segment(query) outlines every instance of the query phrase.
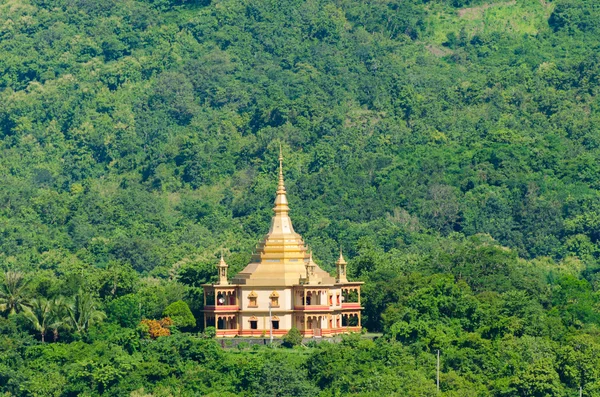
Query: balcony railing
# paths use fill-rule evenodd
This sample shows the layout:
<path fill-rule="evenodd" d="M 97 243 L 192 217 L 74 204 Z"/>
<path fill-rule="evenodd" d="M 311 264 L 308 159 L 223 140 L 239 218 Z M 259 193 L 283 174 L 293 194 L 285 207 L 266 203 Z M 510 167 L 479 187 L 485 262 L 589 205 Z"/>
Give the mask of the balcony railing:
<path fill-rule="evenodd" d="M 330 306 L 326 305 L 298 305 L 294 307 L 294 310 L 315 311 L 319 311 L 330 310 Z"/>
<path fill-rule="evenodd" d="M 208 305 L 204 306 L 204 311 L 235 311 L 239 310 L 239 306 L 237 305 Z"/>

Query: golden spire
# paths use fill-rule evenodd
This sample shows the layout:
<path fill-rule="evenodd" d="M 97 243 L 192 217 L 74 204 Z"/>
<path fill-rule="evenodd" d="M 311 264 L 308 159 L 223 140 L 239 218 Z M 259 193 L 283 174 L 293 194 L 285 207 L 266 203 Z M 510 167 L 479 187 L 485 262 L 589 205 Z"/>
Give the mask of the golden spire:
<path fill-rule="evenodd" d="M 284 183 L 283 170 L 283 161 L 282 148 L 280 144 L 279 163 L 279 179 L 275 202 L 275 206 L 274 210 L 277 216 L 286 215 L 289 211 L 288 202 Z"/>
<path fill-rule="evenodd" d="M 286 192 L 284 183 L 283 170 L 283 162 L 282 147 L 280 143 L 279 160 L 279 181 L 278 185 L 277 194 L 285 194 Z"/>
<path fill-rule="evenodd" d="M 269 231 L 262 241 L 258 244 L 250 262 L 244 269 L 233 278 L 232 283 L 257 286 L 292 285 L 297 285 L 307 272 L 312 284 L 326 283 L 333 284 L 336 280 L 317 265 L 311 258 L 301 236 L 295 232 L 289 215 L 290 211 L 286 194 L 283 171 L 283 150 L 280 144 L 278 182 L 273 215 Z"/>

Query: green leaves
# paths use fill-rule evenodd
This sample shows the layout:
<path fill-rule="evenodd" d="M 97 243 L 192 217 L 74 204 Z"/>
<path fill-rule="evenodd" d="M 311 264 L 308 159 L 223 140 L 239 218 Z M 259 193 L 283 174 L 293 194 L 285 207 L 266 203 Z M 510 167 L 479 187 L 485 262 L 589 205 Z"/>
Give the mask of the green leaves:
<path fill-rule="evenodd" d="M 300 345 L 302 342 L 302 336 L 300 332 L 297 328 L 294 327 L 293 326 L 283 338 L 283 344 L 288 347 L 292 347 Z"/>
<path fill-rule="evenodd" d="M 563 392 L 557 372 L 554 370 L 552 361 L 548 360 L 541 360 L 536 362 L 520 373 L 515 376 L 512 383 L 519 395 L 528 397 L 547 396 L 562 396 Z"/>
<path fill-rule="evenodd" d="M 43 298 L 36 299 L 33 299 L 30 304 L 31 306 L 25 313 L 26 318 L 31 322 L 33 328 L 40 333 L 42 342 L 44 342 L 46 332 L 50 324 L 55 324 L 58 319 L 55 319 L 56 310 L 53 310 L 53 302 Z"/>
<path fill-rule="evenodd" d="M 67 306 L 68 320 L 69 325 L 72 326 L 76 333 L 86 333 L 90 326 L 102 321 L 106 316 L 102 311 L 97 308 L 97 304 L 90 293 L 80 289 Z"/>
<path fill-rule="evenodd" d="M 108 318 L 124 327 L 131 328 L 135 328 L 142 318 L 141 307 L 141 302 L 139 297 L 133 294 L 129 294 L 117 298 L 108 303 L 107 310 Z"/>
<path fill-rule="evenodd" d="M 598 394 L 597 352 L 600 266 L 600 137 L 598 34 L 599 7 L 595 1 L 387 0 L 382 1 L 164 0 L 15 0 L 0 2 L 0 266 L 5 273 L 0 291 L 0 392 L 15 395 L 128 395 L 135 390 L 155 395 L 435 395 L 435 349 L 442 349 L 442 396 L 574 395 L 579 384 L 588 395 Z M 377 344 L 353 336 L 336 345 L 289 349 L 222 350 L 217 343 L 184 333 L 142 342 L 134 330 L 140 319 L 170 315 L 178 327 L 193 327 L 202 305 L 202 284 L 215 281 L 215 254 L 225 248 L 232 274 L 247 264 L 255 243 L 268 228 L 276 179 L 277 147 L 282 141 L 285 153 L 285 173 L 294 224 L 326 269 L 331 269 L 341 243 L 348 254 L 350 275 L 366 282 L 362 295 L 366 328 L 386 332 Z"/>
<path fill-rule="evenodd" d="M 29 281 L 25 278 L 24 274 L 16 271 L 9 271 L 4 273 L 2 282 L 0 285 L 0 311 L 10 314 L 14 314 L 24 311 L 29 305 L 29 291 L 26 289 Z"/>
<path fill-rule="evenodd" d="M 564 30 L 571 34 L 578 32 L 590 33 L 597 32 L 600 27 L 598 20 L 600 13 L 600 8 L 596 2 L 587 0 L 580 2 L 569 0 L 561 0 L 556 5 L 548 21 L 550 26 L 556 31 Z"/>
<path fill-rule="evenodd" d="M 163 312 L 163 316 L 170 317 L 176 327 L 183 329 L 187 329 L 192 328 L 196 326 L 196 320 L 193 315 L 189 307 L 185 302 L 180 300 L 172 303 L 168 306 L 167 306 Z"/>

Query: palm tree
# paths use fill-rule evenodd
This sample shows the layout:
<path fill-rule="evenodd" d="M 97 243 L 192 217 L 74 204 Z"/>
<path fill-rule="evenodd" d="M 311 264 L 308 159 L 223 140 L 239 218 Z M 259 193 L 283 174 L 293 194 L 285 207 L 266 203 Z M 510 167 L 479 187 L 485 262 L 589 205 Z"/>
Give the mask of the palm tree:
<path fill-rule="evenodd" d="M 53 316 L 52 309 L 52 301 L 50 301 L 42 297 L 38 299 L 33 299 L 31 302 L 31 307 L 25 310 L 25 315 L 27 319 L 31 322 L 36 331 L 40 332 L 42 343 L 46 342 L 45 341 L 45 335 Z"/>
<path fill-rule="evenodd" d="M 58 340 L 59 334 L 59 329 L 69 329 L 69 315 L 68 306 L 63 296 L 59 296 L 53 300 L 51 309 L 52 313 L 51 320 L 49 324 L 48 323 L 48 328 L 52 330 L 53 334 L 53 339 L 55 343 Z"/>
<path fill-rule="evenodd" d="M 14 271 L 7 271 L 4 275 L 3 283 L 0 286 L 0 311 L 4 312 L 8 312 L 8 314 L 14 314 L 25 310 L 29 305 L 29 301 L 27 295 L 27 288 L 28 280 L 25 279 L 22 273 Z"/>
<path fill-rule="evenodd" d="M 77 333 L 83 333 L 87 331 L 90 326 L 103 320 L 106 317 L 103 311 L 97 309 L 95 301 L 91 295 L 80 289 L 74 298 L 73 302 L 68 307 L 68 314 L 69 324 L 74 328 Z"/>

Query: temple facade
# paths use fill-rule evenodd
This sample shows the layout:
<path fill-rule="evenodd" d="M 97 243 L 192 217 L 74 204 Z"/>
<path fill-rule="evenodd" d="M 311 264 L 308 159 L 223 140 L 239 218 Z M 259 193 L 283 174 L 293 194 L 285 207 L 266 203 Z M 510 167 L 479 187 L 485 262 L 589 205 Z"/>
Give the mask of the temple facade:
<path fill-rule="evenodd" d="M 336 276 L 332 277 L 315 263 L 301 236 L 295 232 L 290 218 L 283 173 L 282 157 L 280 152 L 279 161 L 279 180 L 275 201 L 274 213 L 269 232 L 257 246 L 249 264 L 229 281 L 227 274 L 228 267 L 222 255 L 218 267 L 219 281 L 215 284 L 204 284 L 204 326 L 214 326 L 218 337 L 250 336 L 263 337 L 271 335 L 278 337 L 285 335 L 294 326 L 304 337 L 320 337 L 361 331 L 361 313 L 360 288 L 363 283 L 347 281 L 346 264 L 340 249 L 340 256 L 336 263 Z"/>

